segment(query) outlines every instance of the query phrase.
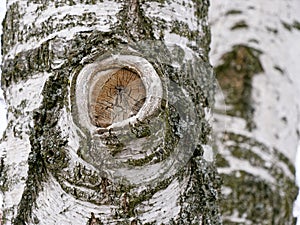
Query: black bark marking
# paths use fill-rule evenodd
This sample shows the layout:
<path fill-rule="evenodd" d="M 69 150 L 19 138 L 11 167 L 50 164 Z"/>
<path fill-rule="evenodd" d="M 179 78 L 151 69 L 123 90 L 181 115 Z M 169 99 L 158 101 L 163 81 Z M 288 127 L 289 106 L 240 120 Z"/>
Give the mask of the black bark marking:
<path fill-rule="evenodd" d="M 120 28 L 120 32 L 124 33 L 129 39 L 133 41 L 137 41 L 145 39 L 153 40 L 154 38 L 152 21 L 147 17 L 144 15 L 144 11 L 141 7 L 141 2 L 138 0 L 129 0 L 124 2 L 124 6 L 122 10 L 120 11 L 119 15 L 120 23 L 116 26 Z"/>
<path fill-rule="evenodd" d="M 63 106 L 63 103 L 66 90 L 65 79 L 60 73 L 55 76 L 50 77 L 44 88 L 43 92 L 44 98 L 41 107 L 35 111 L 33 116 L 34 124 L 30 136 L 31 152 L 28 159 L 29 170 L 25 188 L 22 198 L 18 206 L 18 212 L 14 224 L 28 224 L 32 219 L 32 210 L 35 205 L 36 200 L 39 194 L 43 189 L 43 182 L 47 181 L 48 174 L 50 170 L 55 176 L 57 168 L 59 171 L 65 167 L 68 159 L 63 148 L 67 143 L 64 137 L 61 136 L 61 131 L 56 126 L 60 114 L 59 113 Z"/>

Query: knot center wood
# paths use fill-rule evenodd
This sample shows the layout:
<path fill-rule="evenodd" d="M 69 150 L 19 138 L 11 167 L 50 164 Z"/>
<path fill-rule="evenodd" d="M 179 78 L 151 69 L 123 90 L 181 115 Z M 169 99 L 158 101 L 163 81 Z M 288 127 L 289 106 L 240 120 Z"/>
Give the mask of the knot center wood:
<path fill-rule="evenodd" d="M 126 68 L 122 68 L 113 74 L 100 86 L 100 84 L 96 84 L 92 93 L 92 100 L 91 104 L 92 120 L 95 125 L 101 127 L 107 127 L 114 123 L 122 121 L 137 114 L 143 105 L 145 101 L 146 97 L 146 90 L 144 85 L 139 75 L 135 72 L 131 70 Z"/>

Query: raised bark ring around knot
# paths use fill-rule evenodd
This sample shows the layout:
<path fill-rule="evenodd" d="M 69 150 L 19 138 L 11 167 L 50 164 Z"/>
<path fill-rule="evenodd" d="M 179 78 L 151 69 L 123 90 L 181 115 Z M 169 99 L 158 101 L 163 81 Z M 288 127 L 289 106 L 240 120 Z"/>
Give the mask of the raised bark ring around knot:
<path fill-rule="evenodd" d="M 152 65 L 145 59 L 137 56 L 127 55 L 116 55 L 109 58 L 86 65 L 80 72 L 76 81 L 76 104 L 78 111 L 78 115 L 79 123 L 93 134 L 96 130 L 103 129 L 108 130 L 112 128 L 117 129 L 125 126 L 129 124 L 134 124 L 138 121 L 142 121 L 155 113 L 160 106 L 163 93 L 161 81 Z"/>

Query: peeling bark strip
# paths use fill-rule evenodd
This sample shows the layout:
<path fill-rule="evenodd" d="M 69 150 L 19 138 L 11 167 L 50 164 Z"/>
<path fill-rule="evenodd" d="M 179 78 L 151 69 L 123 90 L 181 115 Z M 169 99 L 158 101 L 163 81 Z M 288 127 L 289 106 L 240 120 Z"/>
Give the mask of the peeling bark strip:
<path fill-rule="evenodd" d="M 206 118 L 213 103 L 214 82 L 212 70 L 208 62 L 209 32 L 207 25 L 207 1 L 111 1 L 106 0 L 12 1 L 8 2 L 8 11 L 4 22 L 3 49 L 4 56 L 2 82 L 9 110 L 8 120 L 9 124 L 0 147 L 1 154 L 5 157 L 1 166 L 2 183 L 0 192 L 4 195 L 3 224 L 181 224 L 221 224 L 218 208 L 220 180 L 213 163 L 203 156 L 203 150 L 213 152 L 208 143 L 211 129 Z"/>

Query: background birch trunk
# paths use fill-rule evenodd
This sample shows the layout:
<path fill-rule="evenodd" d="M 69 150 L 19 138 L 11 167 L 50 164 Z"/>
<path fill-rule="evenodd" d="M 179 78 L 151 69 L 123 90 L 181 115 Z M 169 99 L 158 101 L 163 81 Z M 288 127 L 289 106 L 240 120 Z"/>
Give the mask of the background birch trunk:
<path fill-rule="evenodd" d="M 8 0 L 6 17 L 3 23 L 3 46 L 2 85 L 8 107 L 8 125 L 0 146 L 1 158 L 1 192 L 3 196 L 2 224 L 190 224 L 221 224 L 218 208 L 218 197 L 220 181 L 212 162 L 212 150 L 209 144 L 210 138 L 209 113 L 213 100 L 213 75 L 208 60 L 210 34 L 207 19 L 208 1 L 146 1 L 132 0 L 128 1 L 88 0 Z M 122 58 L 122 55 L 130 56 L 149 62 L 159 76 L 163 92 L 157 112 L 142 121 L 136 120 L 134 125 L 128 124 L 119 130 L 100 130 L 95 124 L 87 127 L 81 124 L 90 123 L 89 111 L 78 113 L 81 106 L 90 97 L 80 89 L 90 88 L 88 84 L 82 84 L 77 79 L 92 65 L 96 65 L 106 59 L 114 60 Z M 152 103 L 147 95 L 146 101 L 150 109 Z M 141 78 L 149 79 L 147 74 L 139 74 Z M 143 113 L 148 113 L 145 107 Z"/>
<path fill-rule="evenodd" d="M 267 1 L 253 0 L 245 2 L 211 0 L 210 21 L 212 27 L 211 62 L 215 67 L 217 79 L 223 91 L 226 105 L 217 100 L 216 111 L 220 113 L 216 115 L 217 148 L 219 152 L 217 159 L 217 165 L 224 182 L 222 190 L 224 197 L 221 210 L 225 224 L 295 224 L 292 215 L 293 202 L 297 191 L 295 187 L 294 164 L 299 137 L 300 113 L 299 106 L 300 82 L 299 75 L 300 67 L 298 62 L 300 54 L 299 10 L 300 6 L 299 1 Z"/>

